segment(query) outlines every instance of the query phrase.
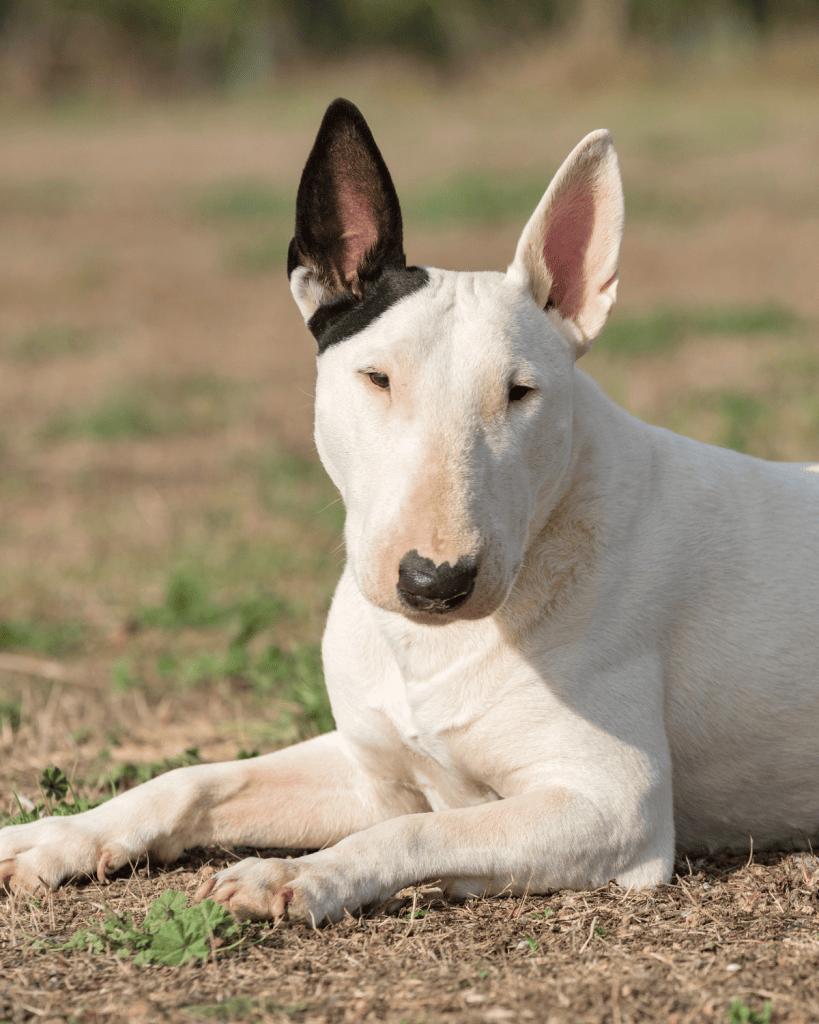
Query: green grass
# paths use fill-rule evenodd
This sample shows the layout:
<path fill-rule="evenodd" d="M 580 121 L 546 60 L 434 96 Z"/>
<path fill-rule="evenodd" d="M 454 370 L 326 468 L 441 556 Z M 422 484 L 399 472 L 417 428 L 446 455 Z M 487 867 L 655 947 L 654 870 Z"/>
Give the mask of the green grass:
<path fill-rule="evenodd" d="M 20 362 L 41 363 L 54 358 L 83 354 L 91 350 L 96 345 L 96 340 L 90 332 L 68 325 L 51 325 L 27 332 L 5 345 L 8 355 L 13 359 Z"/>
<path fill-rule="evenodd" d="M 749 1007 L 737 997 L 729 1006 L 727 1020 L 729 1024 L 770 1024 L 771 1018 L 771 1009 L 772 1005 L 770 1001 L 766 1002 L 761 1012 L 756 1011 Z"/>
<path fill-rule="evenodd" d="M 59 216 L 76 207 L 83 196 L 83 190 L 79 184 L 73 181 L 58 179 L 47 179 L 29 183 L 9 182 L 0 182 L 0 216 L 16 215 L 35 216 Z"/>
<path fill-rule="evenodd" d="M 11 651 L 26 651 L 56 657 L 62 657 L 76 652 L 83 644 L 87 631 L 81 622 L 67 621 L 54 623 L 8 619 L 0 622 L 0 650 Z"/>
<path fill-rule="evenodd" d="M 170 579 L 163 604 L 159 606 L 138 611 L 134 616 L 134 620 L 144 626 L 176 630 L 186 627 L 205 628 L 223 623 L 234 613 L 231 607 L 219 607 L 212 602 L 201 574 L 188 569 L 177 571 Z"/>
<path fill-rule="evenodd" d="M 491 225 L 520 222 L 521 227 L 540 201 L 549 183 L 549 173 L 545 170 L 535 173 L 462 171 L 446 181 L 435 180 L 408 192 L 402 203 L 405 221 L 430 226 L 447 226 L 453 224 L 480 224 Z M 691 222 L 701 212 L 698 204 L 688 198 L 674 196 L 655 191 L 634 188 L 626 193 L 626 215 L 630 219 Z"/>
<path fill-rule="evenodd" d="M 549 183 L 549 173 L 545 170 L 536 172 L 462 171 L 446 180 L 435 179 L 406 191 L 401 200 L 405 224 L 444 228 L 458 224 L 493 225 L 525 221 L 536 207 Z M 224 224 L 263 225 L 264 233 L 229 249 L 226 260 L 229 269 L 241 273 L 261 273 L 284 265 L 293 231 L 295 196 L 291 190 L 283 190 L 263 181 L 225 181 L 201 194 L 193 205 L 199 215 Z M 627 217 L 643 220 L 689 223 L 702 213 L 701 206 L 689 197 L 678 197 L 654 191 L 632 189 L 626 196 Z"/>
<path fill-rule="evenodd" d="M 0 699 L 0 725 L 5 720 L 14 732 L 19 729 L 21 722 L 22 705 L 20 700 L 4 700 Z"/>
<path fill-rule="evenodd" d="M 601 340 L 607 351 L 617 355 L 640 356 L 666 353 L 689 337 L 746 336 L 764 334 L 788 334 L 800 324 L 799 316 L 774 302 L 752 306 L 733 306 L 693 309 L 674 307 L 660 307 L 643 313 L 630 316 L 615 315 L 607 326 Z"/>
<path fill-rule="evenodd" d="M 283 189 L 263 180 L 226 180 L 202 192 L 195 201 L 194 208 L 200 216 L 215 219 L 243 221 L 267 221 L 281 218 L 291 222 L 294 216 L 296 192 L 293 187 Z"/>
<path fill-rule="evenodd" d="M 249 226 L 262 228 L 262 233 L 239 244 L 232 243 L 226 254 L 225 261 L 228 269 L 238 273 L 262 273 L 284 265 L 290 240 L 292 236 L 295 208 L 295 190 L 291 187 L 283 189 L 265 181 L 237 179 L 224 181 L 198 194 L 191 205 L 197 215 L 225 226 Z"/>
<path fill-rule="evenodd" d="M 699 103 L 693 108 L 677 107 L 671 110 L 664 104 L 658 105 L 649 100 L 652 111 L 642 111 L 645 121 L 654 121 L 652 126 L 639 132 L 635 141 L 637 148 L 655 159 L 675 163 L 696 156 L 719 154 L 732 155 L 747 148 L 763 145 L 770 131 L 772 120 L 770 113 L 758 106 L 743 106 L 734 102 Z M 622 124 L 622 134 L 626 134 L 632 129 L 635 112 L 630 111 L 631 124 Z M 621 132 L 615 128 L 615 141 Z"/>
<path fill-rule="evenodd" d="M 320 646 L 316 643 L 303 643 L 284 648 L 277 641 L 278 634 L 290 631 L 283 628 L 283 620 L 291 619 L 295 611 L 289 602 L 274 594 L 264 593 L 230 603 L 218 603 L 208 593 L 204 574 L 185 568 L 172 576 L 162 605 L 136 611 L 131 618 L 139 627 L 160 629 L 173 634 L 183 629 L 209 631 L 219 627 L 223 638 L 222 651 L 206 650 L 197 651 L 166 649 L 156 660 L 156 673 L 181 689 L 202 686 L 223 679 L 240 680 L 252 687 L 258 696 L 277 698 L 300 707 L 295 716 L 281 715 L 283 727 L 302 738 L 333 730 L 334 723 L 324 682 Z M 129 658 L 123 656 L 114 663 L 112 685 L 115 690 L 124 690 L 139 684 Z M 253 643 L 257 637 L 266 642 L 261 648 Z"/>
<path fill-rule="evenodd" d="M 271 627 L 277 620 L 290 611 L 288 603 L 274 594 L 265 593 L 237 602 L 222 605 L 214 602 L 208 592 L 204 574 L 189 568 L 176 571 L 170 579 L 162 605 L 137 611 L 133 617 L 136 622 L 143 626 L 174 630 L 186 628 L 208 628 L 232 622 L 239 628 L 231 643 L 244 646 L 257 634 Z"/>
<path fill-rule="evenodd" d="M 106 772 L 100 782 L 105 785 L 117 790 L 128 789 L 137 784 L 143 783 L 175 769 L 202 763 L 198 748 L 189 748 L 179 755 L 174 757 L 168 757 L 152 762 L 135 763 L 131 762 L 119 762 Z"/>
<path fill-rule="evenodd" d="M 316 459 L 308 459 L 295 453 L 275 451 L 264 456 L 257 465 L 257 484 L 260 499 L 265 508 L 276 514 L 301 519 L 308 518 L 325 526 L 340 535 L 344 526 L 344 507 L 339 494 L 320 462 Z"/>
<path fill-rule="evenodd" d="M 190 433 L 202 433 L 226 426 L 231 398 L 235 389 L 231 382 L 208 376 L 193 376 L 181 378 L 164 378 L 139 382 L 130 388 L 110 396 L 88 411 L 72 410 L 64 412 L 47 425 L 43 432 L 44 440 L 59 441 L 74 438 L 87 438 L 99 441 L 114 442 Z"/>
<path fill-rule="evenodd" d="M 722 417 L 724 426 L 717 443 L 723 446 L 745 454 L 750 452 L 754 434 L 759 431 L 770 418 L 770 410 L 766 403 L 753 395 L 729 392 L 721 394 L 717 399 L 719 411 Z"/>
<path fill-rule="evenodd" d="M 460 172 L 447 181 L 434 180 L 409 192 L 401 201 L 405 221 L 428 225 L 446 225 L 455 223 L 496 224 L 529 216 L 540 200 L 548 184 L 548 176 L 544 173 L 522 175 L 513 173 L 468 171 Z"/>
<path fill-rule="evenodd" d="M 632 186 L 625 189 L 625 213 L 627 225 L 634 221 L 689 225 L 704 214 L 704 204 L 686 196 L 673 195 Z"/>
<path fill-rule="evenodd" d="M 227 267 L 237 273 L 261 273 L 281 267 L 286 264 L 288 247 L 293 234 L 292 224 L 288 221 L 288 225 L 265 233 L 262 237 L 231 250 L 226 258 Z"/>

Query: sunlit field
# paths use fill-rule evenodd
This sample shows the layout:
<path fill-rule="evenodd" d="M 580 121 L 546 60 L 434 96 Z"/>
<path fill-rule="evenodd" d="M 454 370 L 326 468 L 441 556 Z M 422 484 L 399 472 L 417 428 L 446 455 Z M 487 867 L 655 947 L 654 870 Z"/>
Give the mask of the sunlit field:
<path fill-rule="evenodd" d="M 343 94 L 361 106 L 391 170 L 404 208 L 408 260 L 457 269 L 506 269 L 521 229 L 564 156 L 592 128 L 612 130 L 625 183 L 627 220 L 618 307 L 583 367 L 620 405 L 649 422 L 766 459 L 819 460 L 819 97 L 814 83 L 768 69 L 714 69 L 662 81 L 656 74 L 575 77 L 529 51 L 454 83 L 377 63 L 306 75 L 253 99 L 0 107 L 0 806 L 8 817 L 100 799 L 174 766 L 262 753 L 334 727 L 322 680 L 319 648 L 323 622 L 343 561 L 343 509 L 311 442 L 315 346 L 290 298 L 284 268 L 298 178 L 326 103 Z M 138 935 L 152 900 L 167 889 L 188 893 L 235 852 L 195 850 L 176 866 L 123 871 L 107 886 L 85 881 L 31 901 L 19 896 L 0 906 L 0 1019 L 353 1022 L 694 1022 L 819 1020 L 819 861 L 782 853 L 679 863 L 680 881 L 660 892 L 601 891 L 447 904 L 431 885 L 408 892 L 396 904 L 318 932 L 279 925 L 208 936 L 206 950 L 183 961 L 136 962 L 139 943 L 111 938 L 110 915 L 129 914 Z M 56 765 L 72 784 L 51 786 L 41 773 Z M 71 942 L 90 922 L 98 942 Z"/>

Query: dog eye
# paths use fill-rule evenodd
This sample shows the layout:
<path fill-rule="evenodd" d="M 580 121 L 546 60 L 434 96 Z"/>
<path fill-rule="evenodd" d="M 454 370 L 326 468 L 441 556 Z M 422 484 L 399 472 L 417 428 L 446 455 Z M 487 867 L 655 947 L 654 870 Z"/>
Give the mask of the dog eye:
<path fill-rule="evenodd" d="M 390 384 L 389 378 L 387 374 L 376 372 L 372 372 L 367 374 L 372 383 L 378 387 L 385 390 L 389 390 Z"/>
<path fill-rule="evenodd" d="M 531 387 L 524 385 L 510 385 L 508 397 L 510 402 L 517 402 L 524 398 L 529 392 L 533 390 Z"/>

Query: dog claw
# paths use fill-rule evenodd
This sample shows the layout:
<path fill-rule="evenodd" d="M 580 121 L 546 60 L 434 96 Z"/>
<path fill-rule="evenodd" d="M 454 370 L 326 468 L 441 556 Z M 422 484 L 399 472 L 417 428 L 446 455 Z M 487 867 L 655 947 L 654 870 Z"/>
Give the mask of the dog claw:
<path fill-rule="evenodd" d="M 296 893 L 291 880 L 263 877 L 272 868 L 272 862 L 251 858 L 246 862 L 242 862 L 207 879 L 201 884 L 193 899 L 194 904 L 209 899 L 227 908 L 238 919 L 276 920 L 286 916 L 288 908 Z M 293 870 L 288 863 L 288 874 Z"/>
<path fill-rule="evenodd" d="M 15 863 L 12 859 L 0 862 L 0 887 L 8 892 L 12 891 L 11 882 L 15 872 Z"/>
<path fill-rule="evenodd" d="M 197 904 L 209 898 L 215 887 L 216 886 L 217 876 L 214 876 L 206 880 L 199 886 L 193 899 L 193 903 Z"/>
<path fill-rule="evenodd" d="M 286 889 L 274 895 L 272 906 L 273 917 L 276 919 L 283 917 L 285 915 L 288 903 L 293 899 L 294 893 L 292 889 Z"/>

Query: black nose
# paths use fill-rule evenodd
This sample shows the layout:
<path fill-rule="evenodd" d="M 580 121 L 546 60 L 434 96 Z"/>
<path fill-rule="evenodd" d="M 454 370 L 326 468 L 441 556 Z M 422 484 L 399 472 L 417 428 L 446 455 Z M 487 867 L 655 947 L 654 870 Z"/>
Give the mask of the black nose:
<path fill-rule="evenodd" d="M 448 561 L 437 566 L 431 559 L 420 556 L 416 549 L 405 555 L 400 562 L 397 589 L 398 595 L 403 604 L 415 610 L 444 614 L 464 604 L 473 592 L 478 570 L 476 558 L 461 557 L 453 567 Z"/>

